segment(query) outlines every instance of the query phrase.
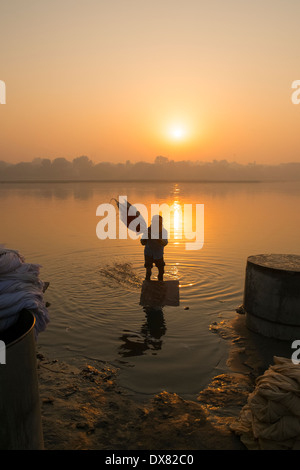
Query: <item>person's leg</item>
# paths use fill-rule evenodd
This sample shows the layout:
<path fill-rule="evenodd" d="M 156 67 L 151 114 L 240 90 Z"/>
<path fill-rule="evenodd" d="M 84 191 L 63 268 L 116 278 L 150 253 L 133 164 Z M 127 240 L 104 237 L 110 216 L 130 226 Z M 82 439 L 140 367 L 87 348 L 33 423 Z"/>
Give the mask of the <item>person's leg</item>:
<path fill-rule="evenodd" d="M 149 280 L 151 279 L 152 269 L 148 267 L 146 269 L 146 275 L 145 280 Z"/>
<path fill-rule="evenodd" d="M 159 281 L 163 281 L 164 272 L 164 268 L 165 264 L 163 259 L 159 259 L 154 261 L 158 269 L 158 279 Z"/>
<path fill-rule="evenodd" d="M 150 280 L 152 272 L 153 262 L 152 258 L 146 255 L 145 256 L 145 262 L 144 266 L 146 269 L 146 275 L 145 280 Z"/>
<path fill-rule="evenodd" d="M 160 266 L 158 269 L 158 279 L 159 281 L 163 281 L 164 270 L 164 266 Z"/>

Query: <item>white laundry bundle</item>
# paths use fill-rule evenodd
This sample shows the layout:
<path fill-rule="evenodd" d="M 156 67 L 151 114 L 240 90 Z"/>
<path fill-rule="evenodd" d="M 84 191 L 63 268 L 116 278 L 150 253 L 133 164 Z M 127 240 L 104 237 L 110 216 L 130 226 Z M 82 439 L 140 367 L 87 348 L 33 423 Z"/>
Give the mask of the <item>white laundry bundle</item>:
<path fill-rule="evenodd" d="M 18 320 L 19 314 L 23 309 L 31 310 L 35 317 L 35 336 L 44 331 L 49 320 L 48 310 L 44 301 L 44 292 L 48 285 L 39 279 L 40 265 L 25 263 L 24 259 L 17 251 L 3 248 L 0 247 L 0 332 L 4 331 L 11 326 Z"/>
<path fill-rule="evenodd" d="M 231 429 L 240 436 L 241 439 L 248 449 L 257 450 L 300 450 L 300 365 L 292 363 L 291 358 L 286 358 L 274 356 L 274 364 L 261 376 L 256 379 L 256 386 L 253 392 L 249 395 L 247 404 L 242 409 L 238 420 L 231 425 Z"/>

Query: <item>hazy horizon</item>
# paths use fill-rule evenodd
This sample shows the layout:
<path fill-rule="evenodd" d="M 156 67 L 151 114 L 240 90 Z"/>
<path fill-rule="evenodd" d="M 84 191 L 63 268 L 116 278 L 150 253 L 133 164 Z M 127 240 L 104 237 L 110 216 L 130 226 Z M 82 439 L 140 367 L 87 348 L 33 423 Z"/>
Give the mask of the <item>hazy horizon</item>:
<path fill-rule="evenodd" d="M 193 161 L 175 161 L 163 156 L 157 156 L 152 163 L 143 161 L 133 162 L 128 160 L 124 163 L 116 163 L 107 161 L 99 162 L 94 162 L 86 156 L 81 156 L 69 161 L 65 158 L 48 159 L 37 158 L 29 162 L 10 163 L 0 160 L 0 182 L 29 181 L 227 181 L 231 182 L 252 181 L 300 181 L 300 162 L 290 162 L 273 165 L 265 165 L 254 162 L 242 164 L 225 160 L 214 160 L 209 162 Z"/>

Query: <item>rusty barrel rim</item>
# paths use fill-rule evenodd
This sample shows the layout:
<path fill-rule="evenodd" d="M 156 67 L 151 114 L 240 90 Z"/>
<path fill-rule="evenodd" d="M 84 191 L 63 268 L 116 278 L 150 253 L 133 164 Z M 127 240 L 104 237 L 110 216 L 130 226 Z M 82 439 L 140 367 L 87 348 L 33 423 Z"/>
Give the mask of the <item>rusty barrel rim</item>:
<path fill-rule="evenodd" d="M 24 310 L 20 311 L 17 319 L 15 323 L 6 330 L 0 333 L 0 340 L 4 341 L 7 349 L 13 346 L 17 343 L 21 341 L 27 336 L 31 333 L 34 328 L 36 320 L 34 315 L 31 311 L 27 309 L 22 309 Z"/>

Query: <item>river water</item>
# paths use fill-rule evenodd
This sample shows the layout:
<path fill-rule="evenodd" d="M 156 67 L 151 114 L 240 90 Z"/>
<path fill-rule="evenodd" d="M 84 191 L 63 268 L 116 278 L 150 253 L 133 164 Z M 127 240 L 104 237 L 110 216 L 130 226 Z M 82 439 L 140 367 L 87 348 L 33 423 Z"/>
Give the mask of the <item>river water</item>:
<path fill-rule="evenodd" d="M 209 329 L 212 323 L 236 317 L 235 309 L 242 303 L 246 261 L 249 255 L 264 253 L 290 253 L 299 254 L 300 226 L 299 218 L 300 188 L 298 183 L 233 183 L 69 182 L 65 183 L 4 183 L 0 185 L 1 228 L 0 242 L 9 248 L 16 249 L 31 263 L 41 264 L 41 278 L 51 283 L 44 297 L 49 304 L 50 322 L 45 331 L 39 335 L 38 343 L 48 357 L 75 363 L 94 361 L 108 361 L 120 369 L 120 382 L 135 394 L 150 394 L 165 390 L 192 397 L 210 382 L 211 377 L 226 370 L 227 343 Z M 204 228 L 204 243 L 202 249 L 186 250 L 186 239 L 180 237 L 178 212 L 173 218 L 169 242 L 165 250 L 165 280 L 179 280 L 180 306 L 165 306 L 162 312 L 151 316 L 139 305 L 141 287 L 145 274 L 142 245 L 136 239 L 99 239 L 95 231 L 100 218 L 95 214 L 99 205 L 109 202 L 125 194 L 131 203 L 143 205 L 150 210 L 151 204 L 167 204 L 177 209 L 189 204 L 194 208 L 198 204 L 204 204 L 204 219 L 198 226 Z M 153 267 L 153 280 L 158 272 Z"/>

